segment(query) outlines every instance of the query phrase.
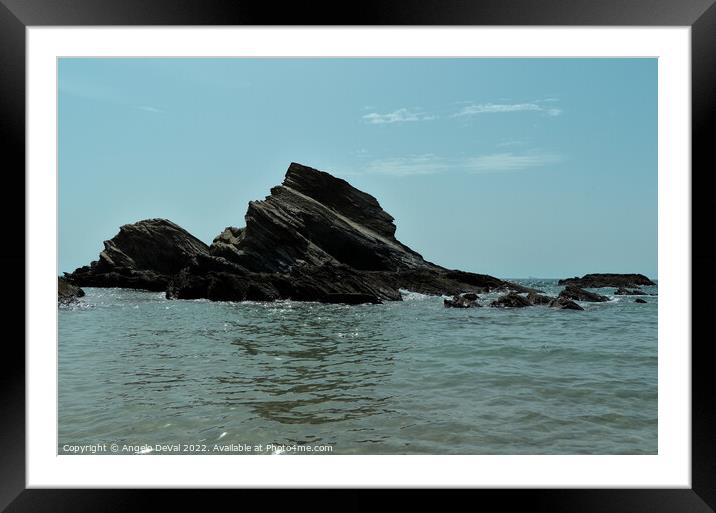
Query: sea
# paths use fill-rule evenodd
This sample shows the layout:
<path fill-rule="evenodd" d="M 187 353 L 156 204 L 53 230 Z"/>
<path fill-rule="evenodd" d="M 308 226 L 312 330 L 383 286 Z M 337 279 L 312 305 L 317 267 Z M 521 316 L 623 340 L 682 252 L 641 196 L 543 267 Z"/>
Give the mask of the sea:
<path fill-rule="evenodd" d="M 605 303 L 581 303 L 585 311 L 559 310 L 544 306 L 510 309 L 489 308 L 445 309 L 442 298 L 403 291 L 403 301 L 354 306 L 296 302 L 212 302 L 205 300 L 166 300 L 163 293 L 118 289 L 85 288 L 86 296 L 74 305 L 59 308 L 58 454 L 322 454 L 402 455 L 407 454 L 657 454 L 657 340 L 658 286 L 642 287 L 646 304 L 634 303 L 636 296 L 614 296 L 615 288 L 591 289 L 611 298 Z M 562 288 L 555 280 L 513 280 L 555 296 Z M 486 305 L 500 294 L 481 294 L 480 303 Z"/>

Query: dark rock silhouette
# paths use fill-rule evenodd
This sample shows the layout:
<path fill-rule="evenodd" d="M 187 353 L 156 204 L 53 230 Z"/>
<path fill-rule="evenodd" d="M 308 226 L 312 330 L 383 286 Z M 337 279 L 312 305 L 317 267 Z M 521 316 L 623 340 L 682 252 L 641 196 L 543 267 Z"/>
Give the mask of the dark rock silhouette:
<path fill-rule="evenodd" d="M 58 280 L 58 302 L 61 304 L 67 304 L 72 303 L 78 300 L 78 298 L 82 297 L 86 294 L 81 288 L 67 281 L 65 278 L 59 277 Z"/>
<path fill-rule="evenodd" d="M 603 302 L 610 301 L 608 297 L 602 295 L 587 291 L 579 287 L 572 285 L 567 285 L 559 294 L 559 296 L 569 300 L 591 302 Z"/>
<path fill-rule="evenodd" d="M 644 291 L 643 291 L 639 289 L 629 289 L 622 287 L 618 287 L 616 291 L 613 293 L 616 295 L 645 295 Z"/>
<path fill-rule="evenodd" d="M 549 303 L 549 307 L 560 309 L 579 310 L 585 310 L 575 302 L 565 297 L 559 297 L 554 299 Z"/>
<path fill-rule="evenodd" d="M 118 235 L 106 242 L 99 260 L 66 275 L 76 285 L 99 287 L 122 287 L 166 291 L 167 298 L 178 299 L 204 298 L 227 301 L 292 299 L 302 301 L 360 303 L 402 299 L 400 289 L 435 295 L 452 295 L 469 292 L 480 293 L 497 289 L 527 292 L 534 290 L 490 276 L 446 269 L 423 259 L 420 255 L 396 239 L 393 218 L 382 209 L 375 198 L 353 187 L 347 182 L 322 171 L 293 163 L 289 167 L 282 185 L 274 187 L 266 200 L 249 202 L 244 228 L 228 227 L 208 246 L 172 222 L 161 219 L 152 219 L 121 227 Z"/>
<path fill-rule="evenodd" d="M 639 298 L 638 298 L 634 300 L 635 303 L 639 303 L 643 304 L 647 303 L 647 301 L 643 299 Z"/>
<path fill-rule="evenodd" d="M 112 239 L 104 242 L 105 249 L 100 253 L 98 260 L 76 270 L 66 277 L 73 283 L 80 286 L 99 287 L 118 287 L 161 291 L 165 290 L 172 276 L 191 263 L 196 255 L 209 255 L 209 250 L 205 244 L 182 228 L 168 220 L 160 219 L 149 219 L 120 227 L 119 233 Z"/>
<path fill-rule="evenodd" d="M 527 300 L 533 305 L 547 305 L 551 303 L 555 298 L 533 292 L 527 293 Z"/>
<path fill-rule="evenodd" d="M 580 278 L 578 277 L 563 279 L 558 282 L 559 285 L 572 285 L 583 288 L 620 287 L 635 287 L 647 285 L 655 285 L 655 283 L 645 276 L 641 274 L 622 274 L 598 273 L 596 274 L 587 274 Z"/>
<path fill-rule="evenodd" d="M 532 303 L 525 297 L 513 292 L 507 294 L 502 296 L 490 303 L 490 307 L 497 307 L 518 308 L 532 306 Z"/>

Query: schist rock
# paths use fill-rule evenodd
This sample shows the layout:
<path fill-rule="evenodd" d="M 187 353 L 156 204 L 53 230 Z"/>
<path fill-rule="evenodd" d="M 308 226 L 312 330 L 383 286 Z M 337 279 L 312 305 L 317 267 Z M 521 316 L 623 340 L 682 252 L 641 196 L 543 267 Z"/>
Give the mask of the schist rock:
<path fill-rule="evenodd" d="M 228 226 L 208 246 L 172 222 L 164 219 L 152 219 L 121 227 L 118 235 L 106 242 L 98 260 L 66 276 L 76 285 L 100 287 L 123 287 L 165 291 L 168 299 L 204 299 L 228 301 L 291 299 L 301 301 L 356 303 L 401 300 L 400 288 L 431 295 L 450 295 L 488 292 L 496 289 L 521 292 L 537 291 L 490 276 L 447 269 L 430 262 L 395 238 L 396 227 L 392 216 L 385 212 L 374 197 L 327 173 L 292 162 L 288 169 L 282 184 L 271 189 L 271 194 L 263 200 L 250 202 L 245 217 L 245 227 Z"/>
<path fill-rule="evenodd" d="M 608 297 L 602 295 L 587 291 L 579 287 L 572 285 L 567 285 L 559 294 L 559 296 L 569 300 L 591 302 L 603 302 L 610 301 Z"/>
<path fill-rule="evenodd" d="M 100 254 L 98 260 L 67 275 L 68 279 L 76 285 L 94 287 L 116 287 L 162 291 L 166 289 L 171 277 L 190 264 L 197 255 L 209 255 L 209 249 L 204 243 L 177 225 L 165 219 L 147 219 L 136 223 L 121 226 L 118 234 L 110 240 L 104 242 L 104 249 Z"/>
<path fill-rule="evenodd" d="M 559 280 L 558 285 L 572 285 L 583 288 L 620 287 L 630 287 L 634 288 L 640 286 L 656 285 L 655 283 L 645 276 L 641 274 L 624 274 L 597 273 L 584 275 L 582 278 L 576 277 Z"/>

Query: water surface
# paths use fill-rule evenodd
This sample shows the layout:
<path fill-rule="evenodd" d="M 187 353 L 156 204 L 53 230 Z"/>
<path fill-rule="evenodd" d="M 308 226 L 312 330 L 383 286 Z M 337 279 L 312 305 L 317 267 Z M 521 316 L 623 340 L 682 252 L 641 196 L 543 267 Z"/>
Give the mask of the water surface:
<path fill-rule="evenodd" d="M 583 303 L 584 312 L 535 307 L 520 309 L 445 309 L 440 298 L 406 292 L 404 301 L 377 305 L 345 306 L 295 302 L 255 303 L 224 303 L 165 300 L 164 293 L 88 288 L 80 305 L 59 311 L 59 453 L 69 453 L 68 445 L 110 444 L 127 445 L 130 452 L 157 454 L 177 449 L 155 446 L 178 444 L 180 452 L 257 453 L 294 452 L 303 446 L 334 454 L 655 454 L 657 450 L 657 296 L 647 296 L 648 304 L 636 304 L 632 296 L 613 296 L 614 289 L 591 289 L 612 297 L 609 303 Z M 560 289 L 554 280 L 524 280 L 555 296 Z M 484 304 L 496 295 L 482 296 Z M 643 287 L 654 294 L 657 287 Z M 112 453 L 108 445 L 99 451 Z"/>

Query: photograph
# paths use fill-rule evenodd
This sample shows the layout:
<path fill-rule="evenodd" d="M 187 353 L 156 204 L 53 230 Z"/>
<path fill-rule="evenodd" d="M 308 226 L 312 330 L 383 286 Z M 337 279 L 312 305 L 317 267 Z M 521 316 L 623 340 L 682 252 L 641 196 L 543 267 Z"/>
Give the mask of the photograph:
<path fill-rule="evenodd" d="M 57 455 L 658 455 L 658 86 L 658 59 L 654 58 L 168 57 L 58 57 L 57 62 L 57 353 Z"/>

